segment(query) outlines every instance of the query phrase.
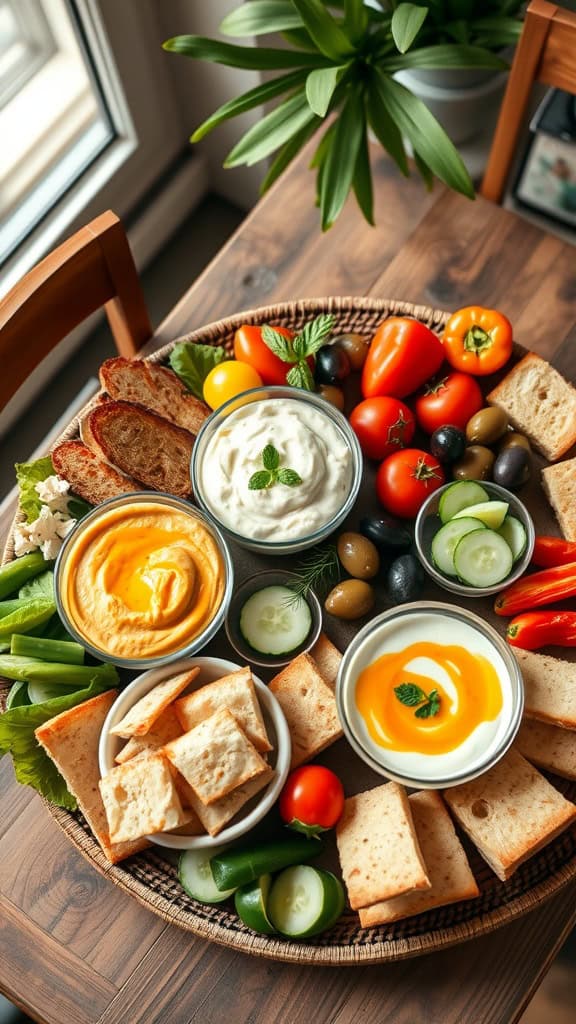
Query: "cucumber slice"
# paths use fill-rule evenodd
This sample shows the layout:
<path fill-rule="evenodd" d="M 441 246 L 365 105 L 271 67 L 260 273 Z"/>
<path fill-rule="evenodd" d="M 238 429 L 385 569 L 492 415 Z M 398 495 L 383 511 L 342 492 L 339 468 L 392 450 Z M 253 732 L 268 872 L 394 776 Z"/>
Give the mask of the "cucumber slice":
<path fill-rule="evenodd" d="M 211 857 L 224 851 L 224 847 L 210 849 L 188 850 L 180 855 L 178 866 L 178 875 L 180 883 L 189 896 L 203 903 L 220 903 L 234 894 L 235 887 L 223 891 L 216 887 L 210 864 Z"/>
<path fill-rule="evenodd" d="M 442 526 L 434 537 L 431 547 L 432 560 L 436 567 L 443 573 L 450 576 L 457 576 L 454 560 L 454 551 L 461 538 L 466 534 L 479 529 L 482 525 L 479 520 L 468 517 L 454 519 Z"/>
<path fill-rule="evenodd" d="M 473 532 L 467 533 L 457 544 L 454 554 L 454 561 L 457 573 L 460 579 L 467 584 L 473 587 L 483 588 L 492 586 L 502 581 L 510 572 L 513 562 L 512 551 L 504 539 L 499 534 L 492 530 L 481 528 Z"/>
<path fill-rule="evenodd" d="M 272 841 L 255 846 L 247 847 L 213 855 L 210 864 L 215 882 L 219 890 L 239 887 L 253 881 L 262 875 L 279 871 L 291 865 L 300 863 L 320 855 L 323 849 L 323 844 L 320 840 L 295 837 L 290 839 Z"/>
<path fill-rule="evenodd" d="M 308 865 L 298 865 L 286 869 L 277 878 L 272 887 L 268 904 L 269 916 L 278 931 L 287 936 L 301 938 L 316 935 L 332 926 L 341 914 L 345 903 L 343 890 L 341 884 L 335 876 L 328 872 Z"/>
<path fill-rule="evenodd" d="M 246 886 L 239 888 L 235 895 L 235 908 L 241 920 L 251 929 L 262 934 L 275 934 L 276 930 L 269 918 L 266 910 L 271 882 L 271 875 L 267 873 Z"/>
<path fill-rule="evenodd" d="M 485 525 L 493 530 L 497 530 L 503 522 L 508 510 L 509 506 L 507 502 L 494 500 L 470 506 L 456 514 L 453 518 L 456 519 L 464 517 L 469 517 L 477 519 Z"/>
<path fill-rule="evenodd" d="M 441 521 L 445 523 L 452 519 L 458 512 L 472 505 L 489 501 L 489 495 L 483 487 L 476 481 L 458 481 L 450 486 L 442 493 L 439 503 L 439 514 Z"/>
<path fill-rule="evenodd" d="M 526 549 L 527 543 L 527 532 L 521 521 L 515 517 L 507 515 L 502 524 L 497 531 L 500 536 L 502 536 L 511 549 L 514 561 L 517 561 L 523 554 Z"/>
<path fill-rule="evenodd" d="M 241 610 L 239 624 L 241 634 L 252 648 L 262 654 L 279 655 L 291 652 L 301 645 L 307 639 L 312 623 L 312 616 L 308 603 L 303 599 L 297 600 L 293 591 L 288 587 L 276 585 L 263 588 L 255 593 L 246 601 Z"/>

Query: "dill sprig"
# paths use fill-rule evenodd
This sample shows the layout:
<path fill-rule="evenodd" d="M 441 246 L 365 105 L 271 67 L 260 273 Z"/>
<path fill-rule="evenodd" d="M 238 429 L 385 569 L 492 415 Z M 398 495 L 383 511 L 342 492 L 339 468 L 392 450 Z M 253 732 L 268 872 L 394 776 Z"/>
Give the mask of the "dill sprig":
<path fill-rule="evenodd" d="M 289 588 L 293 593 L 293 597 L 287 600 L 287 605 L 291 606 L 306 598 L 310 591 L 320 592 L 320 596 L 324 596 L 326 592 L 341 579 L 341 568 L 335 545 L 329 544 L 312 548 L 301 561 L 293 574 L 298 578 L 289 584 Z"/>

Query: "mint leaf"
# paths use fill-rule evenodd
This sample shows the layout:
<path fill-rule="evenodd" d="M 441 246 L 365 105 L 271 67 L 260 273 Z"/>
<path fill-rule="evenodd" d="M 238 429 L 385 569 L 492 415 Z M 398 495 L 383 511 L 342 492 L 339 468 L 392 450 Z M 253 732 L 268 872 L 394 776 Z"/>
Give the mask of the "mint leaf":
<path fill-rule="evenodd" d="M 413 684 L 404 683 L 394 688 L 394 692 L 397 698 L 403 705 L 411 707 L 421 704 L 428 699 L 426 692 L 418 686 Z"/>
<path fill-rule="evenodd" d="M 278 331 L 268 325 L 263 325 L 261 334 L 262 339 L 270 350 L 279 358 L 284 362 L 291 363 L 296 363 L 298 358 L 295 354 L 291 340 L 287 338 Z"/>
<path fill-rule="evenodd" d="M 48 456 L 29 463 L 19 463 L 15 465 L 16 477 L 20 492 L 19 497 L 19 505 L 28 523 L 34 522 L 40 515 L 42 503 L 35 489 L 36 483 L 43 481 L 55 473 L 51 458 Z"/>
<path fill-rule="evenodd" d="M 180 342 L 173 347 L 169 360 L 171 367 L 188 389 L 199 399 L 203 401 L 203 384 L 209 372 L 227 358 L 227 353 L 223 347 L 189 342 Z"/>
<path fill-rule="evenodd" d="M 278 469 L 280 461 L 280 457 L 278 452 L 272 444 L 267 444 L 262 453 L 262 459 L 265 470 L 274 471 Z"/>
<path fill-rule="evenodd" d="M 300 359 L 313 355 L 324 345 L 334 326 L 335 318 L 332 314 L 323 314 L 306 324 L 302 330 L 294 340 L 293 344 L 294 350 L 298 355 Z"/>
<path fill-rule="evenodd" d="M 296 471 L 288 468 L 280 468 L 277 474 L 277 478 L 280 483 L 291 487 L 296 486 L 302 483 L 302 479 Z"/>
<path fill-rule="evenodd" d="M 250 478 L 248 485 L 250 490 L 259 490 L 269 488 L 274 482 L 275 478 L 273 473 L 267 470 L 255 472 Z"/>
<path fill-rule="evenodd" d="M 286 379 L 289 385 L 310 391 L 314 391 L 314 381 L 313 376 L 306 362 L 299 362 L 296 366 L 292 367 L 288 373 Z"/>

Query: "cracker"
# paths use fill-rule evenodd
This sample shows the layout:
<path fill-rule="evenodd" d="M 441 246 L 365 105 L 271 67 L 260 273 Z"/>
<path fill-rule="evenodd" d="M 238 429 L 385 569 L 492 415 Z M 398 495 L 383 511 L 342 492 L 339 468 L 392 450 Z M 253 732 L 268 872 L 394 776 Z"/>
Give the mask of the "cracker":
<path fill-rule="evenodd" d="M 522 722 L 515 743 L 516 747 L 525 758 L 532 763 L 565 778 L 576 780 L 576 737 L 573 731 L 567 730 L 548 723 L 524 718 Z"/>
<path fill-rule="evenodd" d="M 146 734 L 168 705 L 180 695 L 187 686 L 191 684 L 201 670 L 196 667 L 188 671 L 169 678 L 160 683 L 133 705 L 121 721 L 110 729 L 110 733 L 127 739 L 133 736 L 141 736 Z"/>
<path fill-rule="evenodd" d="M 251 798 L 271 783 L 276 774 L 274 769 L 267 767 L 266 771 L 231 791 L 231 792 L 208 806 L 204 805 L 191 787 L 182 776 L 175 783 L 182 800 L 183 804 L 192 808 L 203 828 L 212 836 L 216 836 L 223 828 Z"/>
<path fill-rule="evenodd" d="M 407 795 L 403 787 L 393 781 L 345 800 L 343 814 L 337 826 L 336 835 L 343 877 L 347 889 L 350 904 L 353 909 L 370 906 L 414 890 L 430 889 L 431 884 L 417 839 Z"/>
<path fill-rule="evenodd" d="M 183 809 L 176 791 L 169 764 L 161 752 L 143 754 L 115 768 L 100 780 L 100 790 L 106 811 L 111 838 L 115 841 L 125 841 L 176 828 L 186 824 L 190 817 Z"/>
<path fill-rule="evenodd" d="M 339 721 L 334 694 L 324 680 L 313 659 L 306 652 L 294 659 L 270 681 L 269 688 L 279 702 L 286 718 L 292 742 L 291 769 L 311 759 L 342 736 L 343 732 Z"/>
<path fill-rule="evenodd" d="M 144 736 L 132 736 L 114 759 L 117 764 L 121 764 L 138 755 L 147 752 L 151 753 L 162 748 L 167 743 L 182 734 L 182 729 L 173 705 L 169 705 L 155 721 L 151 728 Z"/>
<path fill-rule="evenodd" d="M 248 738 L 259 751 L 264 752 L 272 749 L 266 730 L 250 668 L 244 667 L 209 684 L 182 698 L 175 703 L 175 709 L 183 731 L 188 731 L 210 716 L 222 706 L 229 709 Z"/>
<path fill-rule="evenodd" d="M 417 837 L 431 884 L 431 889 L 410 892 L 359 910 L 360 923 L 362 927 L 371 927 L 422 913 L 433 908 L 464 900 L 476 898 L 480 893 L 464 851 L 442 799 L 436 791 L 428 790 L 409 795 L 409 802 Z"/>

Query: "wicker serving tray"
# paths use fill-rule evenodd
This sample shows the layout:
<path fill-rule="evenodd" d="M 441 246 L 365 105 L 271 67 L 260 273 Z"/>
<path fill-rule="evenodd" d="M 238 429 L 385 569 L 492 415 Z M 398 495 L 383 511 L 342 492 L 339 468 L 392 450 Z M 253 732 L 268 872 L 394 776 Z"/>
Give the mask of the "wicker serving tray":
<path fill-rule="evenodd" d="M 479 898 L 430 911 L 387 926 L 360 929 L 357 914 L 347 910 L 334 928 L 313 940 L 298 942 L 254 934 L 241 923 L 233 909 L 200 904 L 188 897 L 178 882 L 174 858 L 158 847 L 113 867 L 107 862 L 80 813 L 71 814 L 46 803 L 47 810 L 82 854 L 105 876 L 161 918 L 211 941 L 273 960 L 328 965 L 386 962 L 444 948 L 487 933 L 530 911 L 576 877 L 576 829 L 566 832 L 521 866 L 510 881 L 501 883 L 464 837 L 464 843 L 481 892 Z M 314 316 L 327 311 L 335 315 L 337 332 L 354 331 L 370 337 L 380 322 L 389 315 L 411 315 L 435 330 L 441 329 L 449 316 L 446 312 L 400 302 L 359 298 L 331 298 L 279 304 L 245 312 L 209 325 L 187 336 L 186 340 L 224 346 L 231 351 L 235 330 L 242 324 L 272 323 L 297 329 Z M 382 778 L 371 772 L 342 739 L 318 759 L 342 774 L 348 795 L 382 783 Z M 537 532 L 557 533 L 557 527 L 539 484 L 539 473 L 535 471 L 531 482 L 522 494 L 535 520 Z M 359 516 L 378 512 L 372 485 L 373 471 L 367 467 L 361 496 L 345 527 L 356 530 Z M 270 560 L 233 548 L 237 579 L 272 564 Z M 333 641 L 343 650 L 359 626 L 333 621 L 325 625 Z M 469 607 L 489 620 L 503 634 L 505 621 L 493 615 L 489 598 L 467 602 Z M 222 631 L 205 652 L 237 660 Z M 551 776 L 552 783 L 569 798 L 576 801 L 576 784 Z M 421 597 L 449 601 L 451 595 L 429 583 Z M 77 436 L 78 418 L 63 433 L 61 440 Z M 171 346 L 167 346 L 150 357 L 155 362 L 165 361 Z M 334 848 L 326 854 L 325 864 L 338 868 Z M 4 553 L 4 561 L 13 559 L 12 532 Z M 1 683 L 0 698 L 7 693 L 7 686 Z M 383 607 L 381 591 L 376 611 Z"/>

